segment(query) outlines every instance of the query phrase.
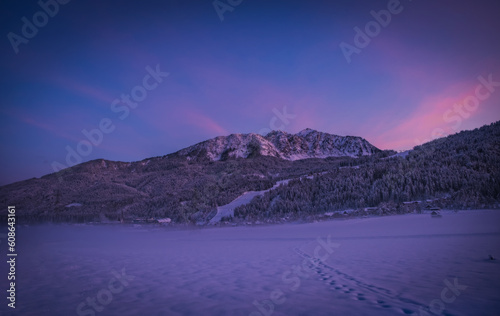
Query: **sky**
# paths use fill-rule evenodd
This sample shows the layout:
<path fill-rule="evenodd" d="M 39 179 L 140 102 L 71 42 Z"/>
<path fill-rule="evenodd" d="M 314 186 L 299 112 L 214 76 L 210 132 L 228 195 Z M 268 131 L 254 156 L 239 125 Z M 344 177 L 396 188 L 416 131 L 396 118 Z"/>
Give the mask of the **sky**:
<path fill-rule="evenodd" d="M 380 149 L 406 150 L 435 138 L 492 123 L 500 119 L 500 5 L 499 1 L 407 0 L 374 1 L 218 0 L 71 1 L 65 0 L 18 1 L 6 0 L 0 3 L 0 25 L 3 35 L 0 45 L 0 59 L 2 99 L 0 103 L 0 130 L 2 150 L 0 165 L 0 185 L 44 175 L 78 163 L 100 158 L 121 161 L 135 161 L 168 154 L 207 139 L 233 133 L 266 133 L 276 128 L 293 134 L 308 128 L 339 135 L 362 136 Z"/>

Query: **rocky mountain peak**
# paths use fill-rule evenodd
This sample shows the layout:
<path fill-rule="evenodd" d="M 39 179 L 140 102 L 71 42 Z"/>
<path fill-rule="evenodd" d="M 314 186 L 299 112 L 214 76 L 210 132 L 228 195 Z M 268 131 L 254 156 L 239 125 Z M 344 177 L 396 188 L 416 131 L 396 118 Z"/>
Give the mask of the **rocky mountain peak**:
<path fill-rule="evenodd" d="M 186 156 L 190 158 L 207 158 L 212 161 L 229 159 L 230 158 L 248 158 L 256 155 L 271 156 L 287 160 L 295 160 L 311 158 L 316 158 L 339 157 L 343 156 L 358 157 L 372 154 L 380 150 L 361 137 L 341 136 L 320 132 L 310 128 L 307 128 L 295 134 L 291 134 L 281 131 L 272 131 L 265 136 L 257 134 L 232 134 L 228 136 L 220 136 L 183 149 L 177 152 L 176 155 Z"/>

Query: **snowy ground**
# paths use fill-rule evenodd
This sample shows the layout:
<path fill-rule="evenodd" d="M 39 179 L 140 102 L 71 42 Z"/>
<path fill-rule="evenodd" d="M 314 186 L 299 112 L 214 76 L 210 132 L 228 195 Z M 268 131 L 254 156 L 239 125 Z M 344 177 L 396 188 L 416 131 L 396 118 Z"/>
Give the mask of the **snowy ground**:
<path fill-rule="evenodd" d="M 230 217 L 234 216 L 234 209 L 242 205 L 248 204 L 255 197 L 264 195 L 267 191 L 273 190 L 277 188 L 281 185 L 286 185 L 291 180 L 289 179 L 279 181 L 272 187 L 270 189 L 258 191 L 249 191 L 245 192 L 234 200 L 228 204 L 221 206 L 217 207 L 217 212 L 215 216 L 210 220 L 209 224 L 214 224 L 220 222 L 223 217 Z"/>
<path fill-rule="evenodd" d="M 306 224 L 248 227 L 207 228 L 196 230 L 175 230 L 148 226 L 138 227 L 115 225 L 56 225 L 19 227 L 17 245 L 17 307 L 14 315 L 299 315 L 431 315 L 429 303 L 438 315 L 498 315 L 500 310 L 500 258 L 490 261 L 487 255 L 500 256 L 500 211 L 463 211 L 456 213 L 447 213 L 437 220 L 426 214 L 340 220 Z M 6 299 L 2 299 L 0 314 L 9 315 Z M 2 260 L 0 267 L 3 281 L 7 273 L 6 260 Z M 6 253 L 3 239 L 0 253 Z"/>
<path fill-rule="evenodd" d="M 234 200 L 227 204 L 222 206 L 217 207 L 217 212 L 215 216 L 211 220 L 210 218 L 209 224 L 219 223 L 223 217 L 233 217 L 235 208 L 250 203 L 252 199 L 257 196 L 261 196 L 268 192 L 277 188 L 281 185 L 287 185 L 292 179 L 287 179 L 283 180 L 277 181 L 275 185 L 269 189 L 265 190 L 257 191 L 249 191 L 245 192 Z M 305 178 L 309 179 L 313 179 L 316 175 L 312 175 L 308 176 L 303 176 L 298 179 L 301 179 Z M 323 172 L 318 174 L 321 175 L 325 174 L 328 172 Z"/>

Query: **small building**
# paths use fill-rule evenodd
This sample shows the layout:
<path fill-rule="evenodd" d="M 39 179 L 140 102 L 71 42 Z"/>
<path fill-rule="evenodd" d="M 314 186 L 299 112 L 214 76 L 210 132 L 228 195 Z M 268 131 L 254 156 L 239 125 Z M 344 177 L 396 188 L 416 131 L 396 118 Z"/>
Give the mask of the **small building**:
<path fill-rule="evenodd" d="M 171 223 L 171 219 L 169 218 L 165 218 L 161 219 L 157 219 L 158 223 L 163 224 L 167 224 Z"/>
<path fill-rule="evenodd" d="M 439 209 L 435 210 L 434 209 L 431 213 L 431 217 L 436 218 L 441 218 L 442 216 L 439 211 Z"/>

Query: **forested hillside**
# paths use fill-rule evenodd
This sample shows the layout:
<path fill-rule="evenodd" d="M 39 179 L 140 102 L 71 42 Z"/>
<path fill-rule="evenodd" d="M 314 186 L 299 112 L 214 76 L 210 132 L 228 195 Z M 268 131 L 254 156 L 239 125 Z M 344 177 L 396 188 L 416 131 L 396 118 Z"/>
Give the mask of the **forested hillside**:
<path fill-rule="evenodd" d="M 279 218 L 285 216 L 298 216 L 322 213 L 335 210 L 352 209 L 377 206 L 383 203 L 393 203 L 393 207 L 399 207 L 404 201 L 422 200 L 439 198 L 441 206 L 455 209 L 491 207 L 497 205 L 500 200 L 500 122 L 471 131 L 466 131 L 444 138 L 438 139 L 415 148 L 405 157 L 398 156 L 387 159 L 372 159 L 356 168 L 341 168 L 310 179 L 304 178 L 297 180 L 257 198 L 247 205 L 239 207 L 235 212 L 236 217 L 252 219 L 264 217 Z"/>
<path fill-rule="evenodd" d="M 44 177 L 27 180 L 0 187 L 0 202 L 6 205 L 16 205 L 18 217 L 29 220 L 74 221 L 91 221 L 105 219 L 157 218 L 168 217 L 177 222 L 189 222 L 192 214 L 199 213 L 206 217 L 219 205 L 227 204 L 246 191 L 269 189 L 276 181 L 296 177 L 313 172 L 320 172 L 337 168 L 342 166 L 366 161 L 367 157 L 357 160 L 350 157 L 289 161 L 273 157 L 261 156 L 245 159 L 241 158 L 222 161 L 211 161 L 205 158 L 191 159 L 174 155 L 170 155 L 130 163 L 109 161 L 101 159 L 87 162 Z"/>
<path fill-rule="evenodd" d="M 431 199 L 439 199 L 439 205 L 451 208 L 477 208 L 498 206 L 500 198 L 500 122 L 471 131 L 466 131 L 416 147 L 405 156 L 395 155 L 395 151 L 381 151 L 374 154 L 357 158 L 343 157 L 316 158 L 291 161 L 269 156 L 255 155 L 249 158 L 230 158 L 214 162 L 203 155 L 194 158 L 173 154 L 130 163 L 109 161 L 101 159 L 87 162 L 53 174 L 0 187 L 0 202 L 5 205 L 16 205 L 18 218 L 30 221 L 88 221 L 108 219 L 161 218 L 167 217 L 178 223 L 193 222 L 202 219 L 206 221 L 215 214 L 216 207 L 227 204 L 245 192 L 269 189 L 279 180 L 292 179 L 289 183 L 267 193 L 236 209 L 234 220 L 240 221 L 284 218 L 301 218 L 341 210 L 381 206 L 400 212 L 403 202 Z M 0 215 L 5 216 L 5 209 Z"/>

